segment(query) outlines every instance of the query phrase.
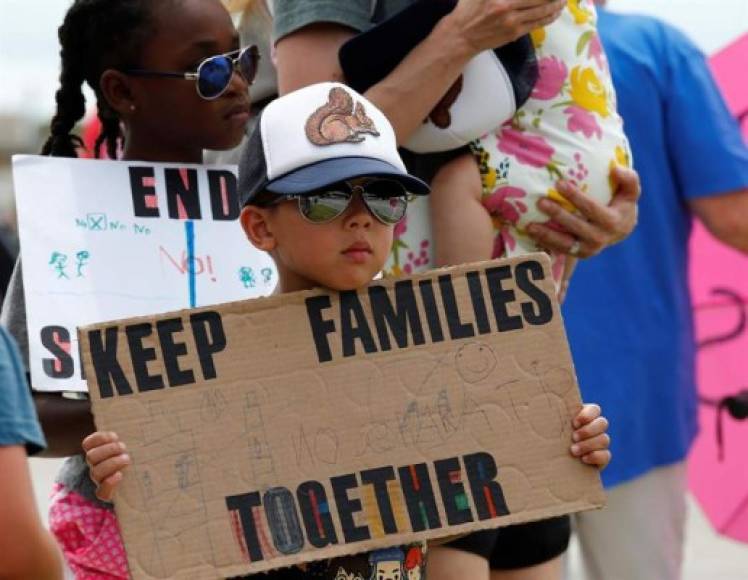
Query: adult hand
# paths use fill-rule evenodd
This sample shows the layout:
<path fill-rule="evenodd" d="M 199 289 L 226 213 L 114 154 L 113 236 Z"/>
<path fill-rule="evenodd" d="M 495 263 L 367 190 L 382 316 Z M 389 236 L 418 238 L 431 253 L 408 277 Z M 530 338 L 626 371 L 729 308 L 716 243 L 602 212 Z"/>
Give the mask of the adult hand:
<path fill-rule="evenodd" d="M 465 45 L 469 46 L 474 54 L 499 47 L 515 40 L 537 28 L 543 27 L 555 21 L 566 4 L 566 0 L 459 0 L 457 7 L 443 20 L 454 23 L 458 37 Z"/>
<path fill-rule="evenodd" d="M 575 186 L 565 181 L 558 185 L 558 191 L 579 211 L 572 213 L 547 197 L 538 201 L 538 208 L 564 230 L 560 231 L 552 225 L 536 223 L 528 226 L 527 233 L 542 247 L 552 251 L 584 258 L 596 255 L 605 248 L 626 238 L 633 230 L 637 222 L 637 203 L 640 193 L 639 175 L 631 169 L 618 167 L 613 170 L 612 177 L 617 187 L 610 205 L 602 205 L 583 193 Z"/>

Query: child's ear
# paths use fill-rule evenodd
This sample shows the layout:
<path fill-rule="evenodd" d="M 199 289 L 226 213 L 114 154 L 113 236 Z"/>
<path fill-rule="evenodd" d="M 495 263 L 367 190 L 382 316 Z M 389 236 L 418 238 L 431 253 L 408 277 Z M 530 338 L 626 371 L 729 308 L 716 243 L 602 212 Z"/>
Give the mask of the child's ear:
<path fill-rule="evenodd" d="M 130 83 L 130 77 L 119 71 L 111 69 L 106 69 L 100 78 L 99 85 L 101 91 L 108 104 L 118 115 L 122 119 L 129 119 L 137 110 L 137 104 Z"/>
<path fill-rule="evenodd" d="M 276 239 L 269 227 L 267 220 L 267 215 L 268 209 L 249 205 L 244 207 L 240 215 L 240 222 L 249 241 L 257 248 L 264 251 L 269 252 L 275 249 L 276 245 Z"/>

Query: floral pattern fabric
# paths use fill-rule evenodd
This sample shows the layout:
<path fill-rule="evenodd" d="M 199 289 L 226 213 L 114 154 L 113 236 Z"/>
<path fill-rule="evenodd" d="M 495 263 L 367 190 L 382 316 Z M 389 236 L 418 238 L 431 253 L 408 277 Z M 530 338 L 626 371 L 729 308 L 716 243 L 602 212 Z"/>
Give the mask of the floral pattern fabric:
<path fill-rule="evenodd" d="M 613 193 L 609 175 L 613 165 L 630 166 L 630 152 L 620 116 L 616 112 L 615 94 L 607 62 L 596 28 L 597 15 L 592 0 L 569 0 L 558 21 L 531 34 L 538 60 L 539 76 L 530 98 L 502 128 L 472 143 L 471 147 L 480 167 L 483 190 L 483 204 L 492 216 L 495 230 L 493 257 L 511 257 L 538 250 L 534 241 L 523 232 L 530 222 L 547 222 L 547 216 L 535 208 L 540 197 L 548 197 L 572 212 L 575 208 L 555 189 L 558 179 L 570 180 L 599 202 L 607 203 Z M 384 274 L 394 276 L 424 271 L 433 267 L 427 197 L 417 199 L 409 209 L 408 217 L 395 228 L 395 240 Z M 559 282 L 564 268 L 564 256 L 556 255 L 551 257 L 554 279 Z"/>
<path fill-rule="evenodd" d="M 538 59 L 539 77 L 529 100 L 497 132 L 487 134 L 470 145 L 480 167 L 483 189 L 483 204 L 492 215 L 496 231 L 493 257 L 510 257 L 538 250 L 535 242 L 524 233 L 526 226 L 534 222 L 547 222 L 547 217 L 535 207 L 540 198 L 549 197 L 571 211 L 575 209 L 555 188 L 560 179 L 569 180 L 600 203 L 608 203 L 614 191 L 609 172 L 615 165 L 630 166 L 630 152 L 620 116 L 616 112 L 615 93 L 606 58 L 596 30 L 596 13 L 592 0 L 570 0 L 558 20 L 548 27 L 534 31 L 531 35 Z M 558 280 L 563 270 L 563 256 L 553 256 L 554 279 Z"/>
<path fill-rule="evenodd" d="M 50 529 L 59 543 L 66 562 L 77 580 L 125 580 L 129 578 L 126 556 L 116 517 L 113 511 L 102 508 L 78 494 L 58 484 L 54 488 L 49 516 Z"/>

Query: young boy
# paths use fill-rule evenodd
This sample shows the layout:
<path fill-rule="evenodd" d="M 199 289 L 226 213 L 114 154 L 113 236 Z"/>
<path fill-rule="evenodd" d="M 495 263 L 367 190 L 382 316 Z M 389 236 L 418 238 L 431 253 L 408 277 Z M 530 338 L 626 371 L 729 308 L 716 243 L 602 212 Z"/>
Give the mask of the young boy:
<path fill-rule="evenodd" d="M 407 173 L 397 151 L 394 131 L 382 113 L 356 92 L 338 83 L 320 83 L 286 95 L 267 106 L 242 155 L 239 170 L 239 190 L 244 207 L 240 221 L 251 244 L 271 254 L 278 267 L 280 293 L 323 287 L 338 291 L 358 289 L 369 283 L 384 266 L 393 238 L 394 227 L 405 215 L 409 194 L 428 194 L 428 186 Z M 403 578 L 405 560 L 418 561 L 421 573 L 412 576 L 424 578 L 426 559 L 409 557 L 414 550 L 426 551 L 426 545 L 416 543 L 307 565 L 304 570 L 298 568 L 276 571 L 264 577 L 274 580 L 289 578 L 366 579 L 379 577 L 377 571 L 393 568 L 391 578 Z M 110 502 L 130 460 L 115 433 L 96 432 L 82 443 L 99 498 Z M 586 405 L 575 419 L 573 454 L 588 464 L 603 468 L 610 460 L 607 424 L 596 405 Z"/>

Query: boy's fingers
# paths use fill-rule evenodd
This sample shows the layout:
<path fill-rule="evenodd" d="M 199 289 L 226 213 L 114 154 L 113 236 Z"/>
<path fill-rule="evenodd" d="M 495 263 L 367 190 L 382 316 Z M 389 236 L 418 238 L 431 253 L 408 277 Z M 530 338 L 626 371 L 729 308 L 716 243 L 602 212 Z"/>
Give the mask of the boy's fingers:
<path fill-rule="evenodd" d="M 573 441 L 578 442 L 601 434 L 606 432 L 609 426 L 609 423 L 606 417 L 597 417 L 589 423 L 573 432 L 572 437 Z"/>
<path fill-rule="evenodd" d="M 573 422 L 574 428 L 578 429 L 594 420 L 601 415 L 601 409 L 599 405 L 595 404 L 585 404 L 575 418 Z"/>
<path fill-rule="evenodd" d="M 94 482 L 101 483 L 109 477 L 120 471 L 130 465 L 130 457 L 126 454 L 120 454 L 116 456 L 108 459 L 90 468 L 90 475 Z"/>
<path fill-rule="evenodd" d="M 584 463 L 589 465 L 593 465 L 601 469 L 605 468 L 609 464 L 611 460 L 612 456 L 611 452 L 607 450 L 598 450 L 585 455 L 581 459 Z"/>
<path fill-rule="evenodd" d="M 595 451 L 602 450 L 607 450 L 610 444 L 610 437 L 605 433 L 603 433 L 594 437 L 575 443 L 571 447 L 571 451 L 574 456 L 581 457 L 589 454 Z"/>
<path fill-rule="evenodd" d="M 102 483 L 97 486 L 96 495 L 100 500 L 107 502 L 111 502 L 112 500 L 117 486 L 122 479 L 122 472 L 117 472 L 105 479 Z"/>
<path fill-rule="evenodd" d="M 86 451 L 85 458 L 88 465 L 92 467 L 97 465 L 111 457 L 122 454 L 125 450 L 125 445 L 120 442 L 112 442 L 91 448 L 90 450 Z"/>
<path fill-rule="evenodd" d="M 82 449 L 87 452 L 95 447 L 118 441 L 118 436 L 113 432 L 101 432 L 97 431 L 87 436 L 82 442 Z"/>

